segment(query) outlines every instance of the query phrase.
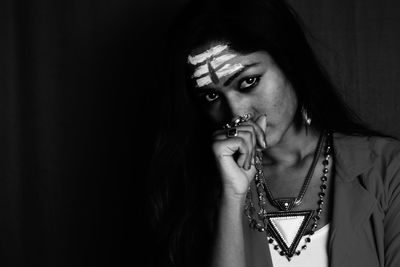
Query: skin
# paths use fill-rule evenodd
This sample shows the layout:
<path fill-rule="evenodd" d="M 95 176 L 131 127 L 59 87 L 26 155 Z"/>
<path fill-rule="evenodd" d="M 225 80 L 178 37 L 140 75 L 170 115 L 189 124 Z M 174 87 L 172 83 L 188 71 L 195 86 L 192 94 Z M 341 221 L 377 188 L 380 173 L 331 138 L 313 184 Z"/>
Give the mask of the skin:
<path fill-rule="evenodd" d="M 320 133 L 311 128 L 307 133 L 304 127 L 297 129 L 295 122 L 295 115 L 298 108 L 298 101 L 293 87 L 268 53 L 264 51 L 259 51 L 249 54 L 242 54 L 232 51 L 238 55 L 223 64 L 235 64 L 239 63 L 245 66 L 244 70 L 220 78 L 218 82 L 194 89 L 203 109 L 214 123 L 223 125 L 235 117 L 246 114 L 251 114 L 251 119 L 237 127 L 238 136 L 228 138 L 224 129 L 217 130 L 214 134 L 213 152 L 221 175 L 223 190 L 220 209 L 219 229 L 213 262 L 213 266 L 245 266 L 246 261 L 244 239 L 245 232 L 243 228 L 243 209 L 246 192 L 255 174 L 254 157 L 256 150 L 261 150 L 263 154 L 263 170 L 266 177 L 272 177 L 269 186 L 276 197 L 294 196 L 298 194 L 312 161 Z M 318 164 L 300 209 L 315 209 L 317 204 L 322 165 Z M 326 206 L 319 224 L 319 229 L 329 221 L 330 207 Z M 329 202 L 329 190 L 324 201 Z M 272 207 L 271 211 L 277 210 Z"/>
<path fill-rule="evenodd" d="M 236 53 L 229 49 L 229 46 L 225 44 L 218 44 L 203 52 L 194 56 L 188 55 L 188 63 L 196 67 L 192 78 L 195 78 L 197 85 L 195 86 L 200 87 L 208 85 L 212 83 L 218 83 L 220 78 L 224 77 L 237 71 L 243 68 L 243 65 L 239 63 L 233 64 L 225 63 L 238 55 Z"/>

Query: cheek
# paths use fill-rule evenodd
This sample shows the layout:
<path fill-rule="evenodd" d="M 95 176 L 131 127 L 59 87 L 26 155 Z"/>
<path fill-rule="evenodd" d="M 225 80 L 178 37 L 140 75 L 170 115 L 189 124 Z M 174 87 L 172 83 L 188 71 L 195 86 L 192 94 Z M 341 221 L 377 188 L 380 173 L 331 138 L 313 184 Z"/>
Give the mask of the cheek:
<path fill-rule="evenodd" d="M 286 125 L 287 124 L 291 124 L 294 119 L 295 113 L 297 109 L 297 99 L 293 91 L 287 88 L 286 92 L 282 94 L 281 95 L 277 101 L 275 108 L 280 116 L 280 120 L 282 124 Z"/>
<path fill-rule="evenodd" d="M 270 119 L 271 123 L 282 123 L 287 120 L 291 121 L 293 118 L 297 108 L 297 99 L 293 90 L 289 84 L 283 83 L 279 83 L 268 88 L 264 91 L 262 95 L 258 96 L 257 104 L 259 112 L 266 113 Z"/>
<path fill-rule="evenodd" d="M 220 125 L 222 125 L 228 122 L 230 118 L 229 117 L 229 113 L 227 109 L 221 102 L 222 101 L 218 101 L 217 103 L 207 106 L 203 106 L 203 110 L 213 124 Z"/>

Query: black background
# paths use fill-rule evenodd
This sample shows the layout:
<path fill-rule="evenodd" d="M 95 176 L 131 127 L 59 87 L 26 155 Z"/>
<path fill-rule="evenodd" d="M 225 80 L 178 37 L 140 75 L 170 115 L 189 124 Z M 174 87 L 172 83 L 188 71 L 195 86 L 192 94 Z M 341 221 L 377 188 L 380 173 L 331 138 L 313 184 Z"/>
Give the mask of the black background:
<path fill-rule="evenodd" d="M 33 1 L 2 0 L 0 4 L 0 235 L 0 266 L 96 266 L 142 265 L 148 255 L 158 255 L 150 247 L 146 208 L 146 171 L 152 167 L 149 162 L 155 127 L 164 118 L 157 92 L 164 89 L 158 75 L 164 70 L 162 48 L 169 22 L 183 1 L 74 0 L 64 1 L 39 0 Z M 378 129 L 400 137 L 399 109 L 400 91 L 400 35 L 400 2 L 365 0 L 337 1 L 304 0 L 292 2 L 318 40 L 314 45 L 342 89 L 343 96 L 368 123 Z"/>

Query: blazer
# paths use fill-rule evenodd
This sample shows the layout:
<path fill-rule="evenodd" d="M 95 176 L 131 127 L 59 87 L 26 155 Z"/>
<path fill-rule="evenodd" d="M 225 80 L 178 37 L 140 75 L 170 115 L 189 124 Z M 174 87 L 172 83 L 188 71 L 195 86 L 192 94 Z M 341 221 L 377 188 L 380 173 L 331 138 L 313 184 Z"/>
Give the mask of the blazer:
<path fill-rule="evenodd" d="M 400 142 L 389 138 L 348 136 L 334 133 L 333 138 L 335 173 L 333 184 L 333 210 L 329 236 L 328 247 L 329 267 L 400 267 Z M 246 259 L 247 267 L 272 266 L 269 248 L 265 236 L 251 230 L 246 225 L 245 229 L 246 254 L 250 256 Z"/>

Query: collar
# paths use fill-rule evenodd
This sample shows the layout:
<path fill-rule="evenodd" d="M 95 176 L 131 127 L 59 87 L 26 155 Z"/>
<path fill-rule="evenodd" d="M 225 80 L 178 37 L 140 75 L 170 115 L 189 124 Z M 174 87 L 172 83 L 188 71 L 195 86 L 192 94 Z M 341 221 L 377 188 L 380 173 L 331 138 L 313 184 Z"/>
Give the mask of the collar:
<path fill-rule="evenodd" d="M 334 151 L 335 169 L 338 179 L 340 179 L 344 182 L 350 182 L 354 180 L 357 176 L 363 173 L 369 169 L 373 166 L 376 158 L 376 155 L 371 148 L 371 141 L 369 137 L 359 136 L 353 136 L 345 135 L 338 133 L 333 133 L 333 145 Z"/>
<path fill-rule="evenodd" d="M 373 253 L 369 253 L 365 246 L 359 246 L 368 242 L 365 238 L 365 234 L 361 233 L 364 223 L 368 221 L 373 210 L 376 205 L 376 199 L 369 191 L 360 184 L 357 178 L 373 167 L 376 161 L 376 154 L 372 151 L 373 139 L 367 137 L 357 136 L 347 136 L 336 133 L 333 136 L 333 143 L 335 167 L 335 178 L 333 187 L 334 193 L 333 197 L 332 226 L 330 230 L 329 247 L 328 251 L 330 260 L 329 266 L 337 267 L 358 266 L 376 266 L 374 259 L 370 257 Z"/>

